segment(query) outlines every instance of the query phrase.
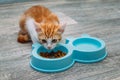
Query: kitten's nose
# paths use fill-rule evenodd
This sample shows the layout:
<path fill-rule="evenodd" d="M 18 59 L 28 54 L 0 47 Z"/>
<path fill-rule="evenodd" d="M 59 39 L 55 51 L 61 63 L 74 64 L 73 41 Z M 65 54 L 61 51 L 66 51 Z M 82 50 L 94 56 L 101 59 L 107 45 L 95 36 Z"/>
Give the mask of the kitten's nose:
<path fill-rule="evenodd" d="M 48 49 L 50 50 L 51 48 L 49 45 Z"/>

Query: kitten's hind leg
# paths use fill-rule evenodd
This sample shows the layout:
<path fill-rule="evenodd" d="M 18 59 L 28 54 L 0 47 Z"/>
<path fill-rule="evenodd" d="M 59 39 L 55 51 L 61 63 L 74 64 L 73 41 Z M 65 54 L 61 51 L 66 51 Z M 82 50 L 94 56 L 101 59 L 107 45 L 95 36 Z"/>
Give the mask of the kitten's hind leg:
<path fill-rule="evenodd" d="M 26 43 L 31 41 L 30 38 L 30 37 L 27 30 L 26 30 L 25 26 L 25 22 L 26 18 L 25 15 L 22 15 L 20 18 L 19 24 L 20 30 L 18 34 L 18 36 L 17 41 L 21 43 Z"/>
<path fill-rule="evenodd" d="M 23 31 L 19 31 L 18 37 L 17 41 L 21 43 L 24 43 L 31 42 L 31 41 L 30 37 L 28 33 Z"/>

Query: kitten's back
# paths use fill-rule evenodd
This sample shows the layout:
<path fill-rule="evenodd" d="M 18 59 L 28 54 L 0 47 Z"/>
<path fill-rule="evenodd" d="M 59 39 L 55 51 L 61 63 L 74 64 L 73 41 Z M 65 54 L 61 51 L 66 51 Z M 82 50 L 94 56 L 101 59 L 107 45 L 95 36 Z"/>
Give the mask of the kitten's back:
<path fill-rule="evenodd" d="M 48 21 L 46 22 L 53 20 L 57 21 L 58 23 L 59 21 L 56 15 L 52 13 L 49 9 L 43 6 L 37 5 L 35 6 L 33 6 L 26 11 L 25 11 L 24 15 L 26 15 L 26 17 L 30 17 L 34 18 L 36 22 L 37 22 Z"/>

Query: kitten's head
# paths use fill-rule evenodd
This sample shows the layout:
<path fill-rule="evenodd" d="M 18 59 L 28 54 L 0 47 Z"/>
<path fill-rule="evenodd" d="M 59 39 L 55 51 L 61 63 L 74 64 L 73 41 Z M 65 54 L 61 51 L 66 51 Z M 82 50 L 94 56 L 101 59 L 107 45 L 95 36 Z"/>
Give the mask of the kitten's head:
<path fill-rule="evenodd" d="M 60 24 L 46 23 L 40 23 L 42 24 L 38 23 L 35 22 L 36 28 L 36 30 L 38 34 L 39 41 L 45 48 L 50 50 L 56 47 L 57 43 L 59 43 L 62 38 L 62 34 L 64 31 L 66 24 Z"/>

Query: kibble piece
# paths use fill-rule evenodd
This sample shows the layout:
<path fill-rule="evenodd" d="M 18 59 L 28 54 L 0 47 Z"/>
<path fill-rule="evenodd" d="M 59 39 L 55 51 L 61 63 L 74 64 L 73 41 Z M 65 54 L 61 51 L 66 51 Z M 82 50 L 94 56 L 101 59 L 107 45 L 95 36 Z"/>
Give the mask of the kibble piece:
<path fill-rule="evenodd" d="M 55 58 L 63 57 L 63 53 L 60 51 L 59 51 L 54 54 Z"/>
<path fill-rule="evenodd" d="M 46 58 L 50 58 L 50 54 L 49 53 L 45 53 L 41 52 L 40 55 L 41 56 Z"/>

